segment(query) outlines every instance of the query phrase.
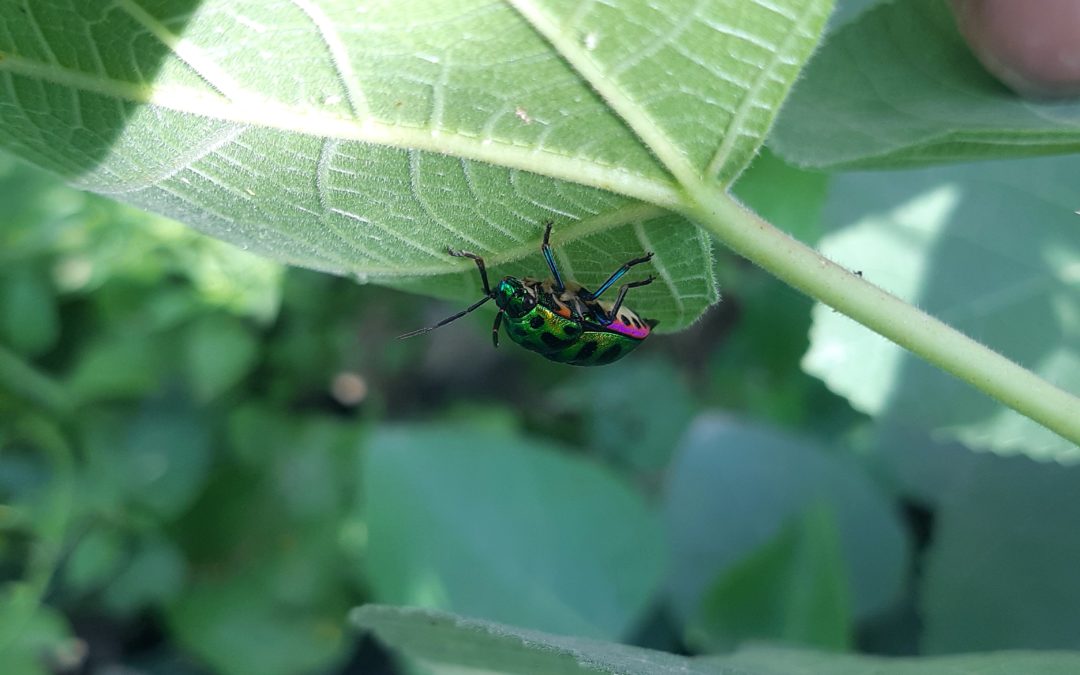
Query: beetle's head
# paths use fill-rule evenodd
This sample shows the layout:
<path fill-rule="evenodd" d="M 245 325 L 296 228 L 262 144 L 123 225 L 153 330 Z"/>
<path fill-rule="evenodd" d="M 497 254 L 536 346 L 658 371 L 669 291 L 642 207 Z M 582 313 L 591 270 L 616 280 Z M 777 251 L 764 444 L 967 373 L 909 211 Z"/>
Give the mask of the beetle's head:
<path fill-rule="evenodd" d="M 520 318 L 533 309 L 537 303 L 537 298 L 533 291 L 524 284 L 520 279 L 513 277 L 504 277 L 494 290 L 494 298 L 499 308 L 504 311 L 512 318 Z"/>

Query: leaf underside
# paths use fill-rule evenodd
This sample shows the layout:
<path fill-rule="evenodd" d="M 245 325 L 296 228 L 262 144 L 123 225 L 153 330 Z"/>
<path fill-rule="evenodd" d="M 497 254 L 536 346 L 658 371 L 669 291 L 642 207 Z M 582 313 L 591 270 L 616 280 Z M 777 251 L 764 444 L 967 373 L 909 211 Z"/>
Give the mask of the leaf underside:
<path fill-rule="evenodd" d="M 0 0 L 0 146 L 87 188 L 169 215 L 219 237 L 293 264 L 463 299 L 479 289 L 471 266 L 444 253 L 447 245 L 487 256 L 495 274 L 547 275 L 537 251 L 545 220 L 555 220 L 560 265 L 585 285 L 597 284 L 622 263 L 646 249 L 657 252 L 649 270 L 662 282 L 634 292 L 634 306 L 670 330 L 689 324 L 718 298 L 709 239 L 673 211 L 683 202 L 671 164 L 728 185 L 754 156 L 785 94 L 816 41 L 832 3 L 783 0 L 646 3 L 624 2 L 435 0 L 422 2 L 121 0 L 89 4 L 76 0 Z"/>

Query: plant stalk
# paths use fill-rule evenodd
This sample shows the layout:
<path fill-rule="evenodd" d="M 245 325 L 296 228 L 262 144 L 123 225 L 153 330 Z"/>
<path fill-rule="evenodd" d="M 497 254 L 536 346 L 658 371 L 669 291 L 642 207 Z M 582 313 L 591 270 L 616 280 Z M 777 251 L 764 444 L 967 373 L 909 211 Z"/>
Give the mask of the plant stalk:
<path fill-rule="evenodd" d="M 731 249 L 812 298 L 835 309 L 938 367 L 954 375 L 1007 406 L 1039 423 L 1075 444 L 1080 445 L 1080 398 L 1055 386 L 1014 362 L 844 268 L 767 222 L 712 186 L 696 181 L 684 184 L 689 198 L 685 214 Z"/>
<path fill-rule="evenodd" d="M 72 399 L 62 386 L 27 363 L 14 353 L 0 345 L 0 390 L 5 390 L 23 400 L 39 406 L 52 413 L 62 417 L 70 413 L 74 407 Z"/>

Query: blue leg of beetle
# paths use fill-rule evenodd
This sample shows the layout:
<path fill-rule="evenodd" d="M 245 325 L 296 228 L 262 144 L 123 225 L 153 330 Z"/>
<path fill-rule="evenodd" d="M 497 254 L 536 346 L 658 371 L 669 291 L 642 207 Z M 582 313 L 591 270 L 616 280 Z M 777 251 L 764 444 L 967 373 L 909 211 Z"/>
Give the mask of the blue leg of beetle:
<path fill-rule="evenodd" d="M 621 287 L 616 300 L 607 316 L 602 318 L 605 326 L 613 322 L 617 316 L 628 290 L 632 288 L 644 286 L 653 282 L 655 277 L 650 276 L 643 280 L 625 284 Z"/>
<path fill-rule="evenodd" d="M 565 290 L 565 286 L 554 260 L 552 249 L 549 243 L 550 236 L 553 225 L 553 221 L 547 221 L 541 249 L 553 278 L 556 289 L 560 294 Z"/>
<path fill-rule="evenodd" d="M 626 263 L 612 274 L 595 292 L 584 294 L 587 299 L 597 299 L 617 281 L 634 266 L 640 264 L 650 261 L 654 255 L 651 251 L 644 256 L 632 260 Z"/>

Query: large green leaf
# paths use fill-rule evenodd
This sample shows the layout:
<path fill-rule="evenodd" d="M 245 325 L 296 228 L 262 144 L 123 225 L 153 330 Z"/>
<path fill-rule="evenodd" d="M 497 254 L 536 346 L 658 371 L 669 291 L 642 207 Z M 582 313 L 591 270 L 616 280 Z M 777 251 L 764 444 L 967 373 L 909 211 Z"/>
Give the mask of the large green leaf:
<path fill-rule="evenodd" d="M 0 396 L 0 501 L 2 505 L 3 549 L 7 571 L 0 585 L 0 663 L 13 664 L 31 648 L 40 653 L 44 646 L 39 641 L 42 620 L 52 624 L 57 620 L 48 610 L 42 610 L 41 604 L 65 552 L 64 540 L 74 507 L 76 489 L 73 477 L 73 454 L 61 429 L 47 419 L 10 405 Z M 15 562 L 20 556 L 18 551 L 25 551 L 25 557 Z M 64 631 L 48 630 L 55 636 Z"/>
<path fill-rule="evenodd" d="M 847 573 L 841 554 L 839 537 L 832 511 L 825 503 L 818 503 L 788 523 L 774 539 L 727 570 L 707 592 L 698 615 L 687 629 L 688 641 L 704 650 L 715 652 L 726 652 L 742 643 L 754 640 L 774 640 L 811 647 L 841 651 L 850 648 L 853 635 Z"/>
<path fill-rule="evenodd" d="M 549 404 L 565 416 L 580 416 L 586 433 L 585 445 L 594 453 L 640 470 L 657 472 L 666 468 L 679 439 L 694 416 L 696 405 L 689 388 L 678 371 L 668 361 L 639 359 L 626 363 L 618 369 L 590 369 L 576 376 L 562 389 L 552 392 Z M 648 392 L 663 392 L 663 396 L 642 395 Z"/>
<path fill-rule="evenodd" d="M 812 444 L 763 428 L 755 428 L 716 416 L 700 418 L 685 437 L 668 480 L 665 508 L 673 559 L 670 586 L 673 609 L 685 620 L 698 612 L 703 594 L 715 580 L 780 535 L 783 527 L 809 510 L 825 504 L 835 516 L 853 615 L 859 620 L 887 610 L 899 593 L 907 566 L 907 543 L 896 512 L 863 471 Z"/>
<path fill-rule="evenodd" d="M 695 659 L 622 645 L 548 634 L 430 611 L 371 605 L 353 611 L 353 624 L 372 631 L 387 645 L 437 666 L 463 668 L 452 672 L 501 673 L 507 675 L 583 675 L 601 673 L 616 675 L 874 675 L 994 675 L 1001 673 L 1023 673 L 1027 675 L 1071 675 L 1080 669 L 1080 653 L 1058 652 L 1007 652 L 920 659 L 891 659 L 760 646 L 742 650 L 730 656 Z"/>
<path fill-rule="evenodd" d="M 685 657 L 578 637 L 558 636 L 496 623 L 465 618 L 442 612 L 375 605 L 368 605 L 354 610 L 350 617 L 355 626 L 374 631 L 382 642 L 411 656 L 433 664 L 474 668 L 481 672 L 509 675 L 578 675 L 601 673 L 636 675 L 663 673 L 686 675 L 743 675 L 749 671 L 709 666 Z"/>
<path fill-rule="evenodd" d="M 959 655 L 933 658 L 887 658 L 846 654 L 834 654 L 816 653 L 803 650 L 768 648 L 752 648 L 738 653 L 726 661 L 745 668 L 750 672 L 762 672 L 771 675 L 998 675 L 1005 673 L 1022 673 L 1026 675 L 1072 675 L 1080 666 L 1080 653 L 1074 652 L 1001 651 L 993 653 Z"/>
<path fill-rule="evenodd" d="M 264 569 L 269 565 L 278 566 L 279 560 L 259 560 L 253 564 L 258 570 L 220 580 L 214 580 L 189 587 L 168 612 L 170 626 L 178 642 L 224 675 L 245 675 L 252 673 L 271 675 L 293 675 L 327 669 L 342 658 L 344 646 L 337 613 L 325 607 L 316 607 L 284 597 L 288 592 L 273 584 L 273 574 Z"/>
<path fill-rule="evenodd" d="M 1080 390 L 1080 292 L 1077 203 L 1073 178 L 1080 169 L 1080 162 L 1071 157 L 971 165 L 917 172 L 856 174 L 837 177 L 824 219 L 837 229 L 820 243 L 823 253 L 1013 359 L 1066 390 Z M 1080 460 L 1080 448 L 1069 442 L 832 311 L 819 305 L 815 310 L 811 349 L 803 365 L 866 413 L 921 428 L 979 447 L 1065 461 Z"/>
<path fill-rule="evenodd" d="M 0 0 L 0 145 L 83 186 L 175 217 L 211 233 L 289 262 L 389 283 L 439 275 L 418 286 L 427 292 L 462 298 L 478 289 L 470 264 L 445 255 L 448 244 L 485 254 L 500 273 L 539 274 L 544 269 L 537 248 L 545 219 L 558 221 L 554 239 L 567 272 L 589 285 L 644 248 L 657 251 L 650 270 L 662 281 L 634 293 L 634 303 L 671 330 L 688 324 L 717 298 L 708 238 L 667 210 L 685 203 L 670 167 L 727 185 L 752 158 L 794 78 L 817 40 L 832 0 L 578 3 L 574 0 L 431 0 L 392 3 L 159 0 L 89 4 L 76 0 Z"/>
<path fill-rule="evenodd" d="M 1022 99 L 992 77 L 974 57 L 959 32 L 944 0 L 908 0 L 880 3 L 833 33 L 793 92 L 769 144 L 791 162 L 814 167 L 892 167 L 964 160 L 1070 153 L 1080 150 L 1080 103 L 1048 103 Z"/>
<path fill-rule="evenodd" d="M 350 602 L 350 565 L 342 556 L 358 439 L 364 426 L 316 416 L 285 414 L 278 408 L 251 407 L 230 417 L 231 439 L 252 447 L 232 449 L 248 461 L 242 468 L 222 457 L 205 491 L 169 532 L 182 549 L 188 570 L 179 593 L 160 598 L 172 635 L 185 650 L 199 657 L 215 673 L 282 675 L 333 671 L 333 663 L 344 658 L 346 647 L 341 622 Z M 167 560 L 158 570 L 167 575 L 170 566 Z M 253 426 L 261 422 L 263 434 L 253 433 Z M 276 412 L 273 425 L 266 421 Z"/>
<path fill-rule="evenodd" d="M 613 639 L 621 636 L 639 620 L 661 582 L 665 558 L 662 533 L 657 519 L 637 493 L 597 466 L 563 454 L 549 445 L 509 434 L 446 426 L 419 430 L 398 429 L 380 432 L 373 441 L 365 472 L 369 545 L 368 575 L 377 600 L 445 609 L 562 633 Z"/>
<path fill-rule="evenodd" d="M 1080 541 L 1075 524 L 1080 520 L 1080 468 L 1037 464 L 1026 458 L 1005 458 L 983 455 L 961 472 L 942 499 L 920 597 L 926 630 L 921 644 L 929 652 L 948 652 L 990 649 L 1079 649 L 1080 643 Z"/>

